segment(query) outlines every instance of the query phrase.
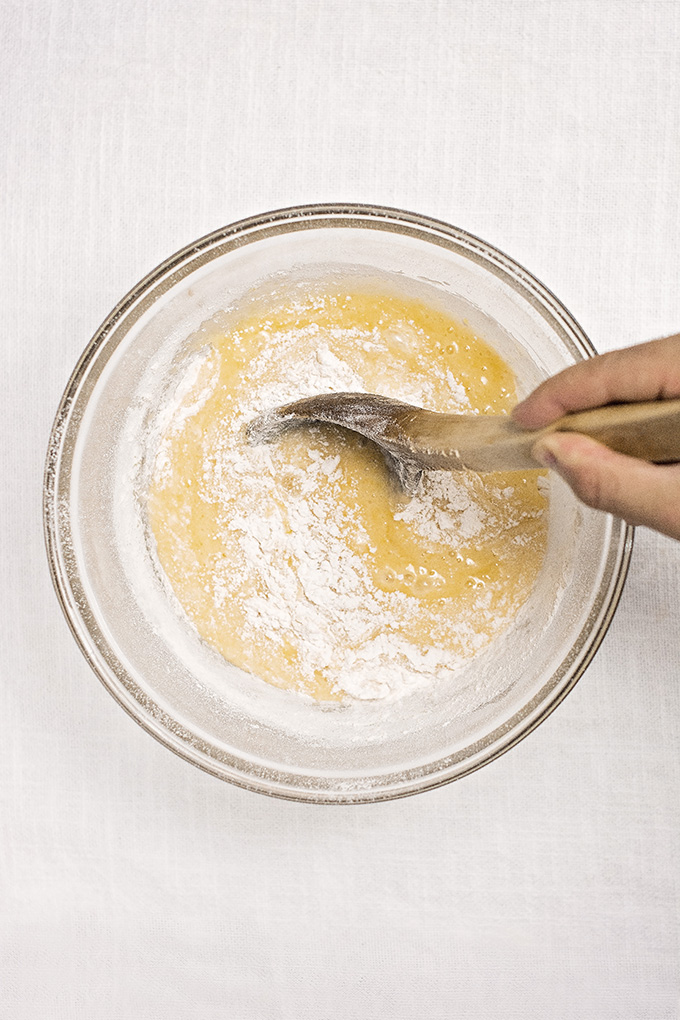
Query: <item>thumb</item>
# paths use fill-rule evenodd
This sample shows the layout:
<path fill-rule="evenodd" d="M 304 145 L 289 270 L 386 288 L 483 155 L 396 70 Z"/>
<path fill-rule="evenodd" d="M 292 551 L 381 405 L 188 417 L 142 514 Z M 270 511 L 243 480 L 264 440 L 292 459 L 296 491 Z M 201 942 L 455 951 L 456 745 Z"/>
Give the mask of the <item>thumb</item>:
<path fill-rule="evenodd" d="M 554 433 L 536 442 L 532 453 L 540 463 L 557 471 L 586 505 L 619 516 L 630 524 L 645 525 L 678 538 L 680 498 L 680 468 L 676 465 L 660 466 L 615 452 L 590 438 L 574 433 Z"/>

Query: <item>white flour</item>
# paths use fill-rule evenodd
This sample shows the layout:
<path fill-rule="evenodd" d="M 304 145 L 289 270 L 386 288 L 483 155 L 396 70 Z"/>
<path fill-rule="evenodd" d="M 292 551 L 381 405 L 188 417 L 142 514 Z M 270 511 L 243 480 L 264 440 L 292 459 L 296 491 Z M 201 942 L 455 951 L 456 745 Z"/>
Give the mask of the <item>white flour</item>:
<path fill-rule="evenodd" d="M 343 390 L 365 391 L 364 380 L 323 344 L 309 358 L 289 366 L 290 381 L 258 386 L 272 359 L 269 349 L 249 367 L 251 397 L 208 459 L 203 484 L 204 499 L 219 501 L 226 509 L 222 526 L 237 537 L 241 553 L 240 569 L 214 570 L 212 580 L 215 604 L 226 611 L 240 585 L 257 578 L 258 593 L 243 597 L 246 625 L 245 642 L 292 641 L 301 650 L 300 670 L 308 682 L 319 670 L 332 672 L 339 688 L 354 699 L 373 699 L 396 694 L 450 673 L 488 640 L 472 621 L 490 622 L 485 591 L 474 592 L 466 616 L 455 623 L 462 653 L 452 653 L 426 641 L 416 643 L 399 633 L 412 615 L 417 599 L 400 591 L 385 592 L 375 587 L 365 560 L 347 545 L 348 511 L 334 499 L 334 485 L 340 479 L 340 456 L 310 443 L 307 464 L 297 468 L 288 463 L 278 444 L 252 447 L 243 442 L 242 425 L 267 407 L 310 394 Z M 411 523 L 428 544 L 463 543 L 481 532 L 485 517 L 471 497 L 471 486 L 462 473 L 430 472 L 418 492 L 395 517 Z M 217 356 L 207 348 L 201 361 L 193 360 L 172 401 L 173 413 L 157 456 L 156 471 L 159 478 L 167 473 L 169 439 L 188 423 L 214 387 Z M 407 579 L 425 588 L 437 586 L 443 578 L 413 565 Z M 287 487 L 284 505 L 268 498 L 284 474 Z M 423 387 L 410 386 L 409 391 L 394 394 L 400 399 L 423 402 Z M 234 505 L 231 499 L 234 477 L 248 498 Z M 451 388 L 463 406 L 468 402 L 453 379 Z M 369 544 L 354 525 L 354 544 Z M 212 362 L 212 374 L 200 371 Z"/>
<path fill-rule="evenodd" d="M 287 452 L 285 440 L 250 447 L 243 426 L 272 407 L 313 394 L 342 391 L 367 392 L 372 386 L 329 347 L 380 350 L 383 339 L 358 328 L 326 328 L 322 337 L 316 324 L 269 332 L 264 324 L 259 352 L 247 362 L 235 410 L 201 438 L 203 474 L 194 481 L 201 504 L 219 507 L 218 530 L 229 556 L 213 558 L 201 582 L 216 613 L 227 617 L 237 609 L 243 649 L 295 649 L 297 671 L 308 690 L 323 676 L 331 690 L 361 701 L 395 696 L 448 677 L 505 628 L 518 606 L 495 602 L 484 581 L 472 576 L 454 614 L 436 609 L 437 590 L 447 582 L 437 570 L 416 562 L 400 566 L 403 574 L 384 566 L 381 584 L 375 584 L 372 540 L 342 494 L 349 485 L 335 444 L 323 430 L 310 428 L 293 458 Z M 498 532 L 499 518 L 478 496 L 481 482 L 472 472 L 428 472 L 414 498 L 405 497 L 394 516 L 422 540 L 422 550 L 439 549 L 472 569 L 459 550 Z M 162 487 L 170 479 L 174 442 L 193 427 L 192 421 L 218 386 L 221 353 L 209 343 L 193 357 L 162 415 L 163 435 L 155 457 L 154 482 Z M 434 381 L 447 392 L 447 410 L 472 411 L 465 390 L 449 370 L 397 374 L 387 361 L 381 371 L 387 395 L 418 406 L 434 405 Z M 404 348 L 417 348 L 418 336 L 405 336 Z"/>
<path fill-rule="evenodd" d="M 400 592 L 385 593 L 376 590 L 364 560 L 348 548 L 346 537 L 348 521 L 330 496 L 320 494 L 320 475 L 332 482 L 338 475 L 338 456 L 321 456 L 311 449 L 308 469 L 295 472 L 300 487 L 284 509 L 271 510 L 266 517 L 235 515 L 226 526 L 238 535 L 247 572 L 261 581 L 263 593 L 245 599 L 248 639 L 255 640 L 264 633 L 270 639 L 290 640 L 293 634 L 302 652 L 302 672 L 310 680 L 317 670 L 332 670 L 339 678 L 343 690 L 355 698 L 374 698 L 399 693 L 421 682 L 427 682 L 460 664 L 460 658 L 434 648 L 423 650 L 397 633 L 402 620 L 409 615 L 413 598 Z M 230 459 L 230 468 L 251 478 L 252 489 L 261 484 L 262 474 L 249 474 L 255 456 L 261 471 L 263 458 L 259 451 L 252 457 L 243 452 Z M 227 583 L 222 588 L 223 598 L 230 597 Z M 412 502 L 427 503 L 426 496 Z M 436 540 L 446 540 L 440 530 Z"/>

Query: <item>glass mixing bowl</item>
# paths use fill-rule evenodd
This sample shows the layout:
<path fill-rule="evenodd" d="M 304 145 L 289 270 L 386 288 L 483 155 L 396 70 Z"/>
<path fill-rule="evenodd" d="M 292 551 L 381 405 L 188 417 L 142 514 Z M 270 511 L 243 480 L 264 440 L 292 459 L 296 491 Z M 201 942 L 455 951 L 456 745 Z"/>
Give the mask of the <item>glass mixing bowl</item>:
<path fill-rule="evenodd" d="M 485 242 L 445 223 L 393 209 L 368 206 L 318 205 L 281 210 L 224 227 L 182 250 L 153 271 L 117 305 L 89 343 L 64 393 L 49 442 L 44 494 L 46 540 L 53 581 L 71 629 L 92 668 L 121 706 L 146 730 L 179 755 L 216 776 L 261 793 L 316 803 L 359 803 L 412 794 L 458 778 L 496 758 L 536 727 L 574 686 L 600 644 L 621 594 L 631 550 L 632 530 L 617 519 L 582 507 L 559 478 L 551 476 L 548 555 L 532 594 L 506 633 L 444 683 L 393 700 L 326 706 L 274 687 L 234 667 L 201 641 L 170 601 L 155 569 L 144 524 L 144 459 L 141 438 L 177 368 L 185 341 L 205 321 L 268 279 L 329 270 L 391 275 L 409 294 L 428 293 L 493 345 L 515 371 L 521 397 L 545 377 L 595 352 L 586 336 L 561 303 L 527 271 Z"/>

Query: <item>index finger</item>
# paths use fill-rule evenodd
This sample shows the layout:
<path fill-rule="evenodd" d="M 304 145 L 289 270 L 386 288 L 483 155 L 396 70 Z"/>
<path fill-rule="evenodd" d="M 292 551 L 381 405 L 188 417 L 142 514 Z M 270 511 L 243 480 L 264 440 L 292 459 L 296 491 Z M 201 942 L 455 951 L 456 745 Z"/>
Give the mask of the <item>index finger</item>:
<path fill-rule="evenodd" d="M 680 334 L 611 352 L 578 363 L 562 371 L 544 382 L 512 411 L 513 419 L 521 426 L 531 429 L 543 427 L 564 414 L 615 403 L 680 397 Z"/>

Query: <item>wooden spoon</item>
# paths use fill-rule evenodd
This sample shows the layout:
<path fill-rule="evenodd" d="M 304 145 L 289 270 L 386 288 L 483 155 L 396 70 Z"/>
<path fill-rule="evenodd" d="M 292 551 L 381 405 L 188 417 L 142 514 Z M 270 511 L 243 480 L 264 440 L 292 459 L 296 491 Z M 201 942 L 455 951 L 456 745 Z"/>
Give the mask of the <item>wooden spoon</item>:
<path fill-rule="evenodd" d="M 466 468 L 479 472 L 535 469 L 541 466 L 531 456 L 531 449 L 540 438 L 556 431 L 580 432 L 619 452 L 655 463 L 680 461 L 680 399 L 609 405 L 564 416 L 545 428 L 532 431 L 525 430 L 503 415 L 447 414 L 430 411 L 379 395 L 362 393 L 330 393 L 306 398 L 273 409 L 251 422 L 246 429 L 250 443 L 270 442 L 288 428 L 320 422 L 331 423 L 359 433 L 380 446 L 407 492 L 415 491 L 423 469 L 458 470 Z"/>

